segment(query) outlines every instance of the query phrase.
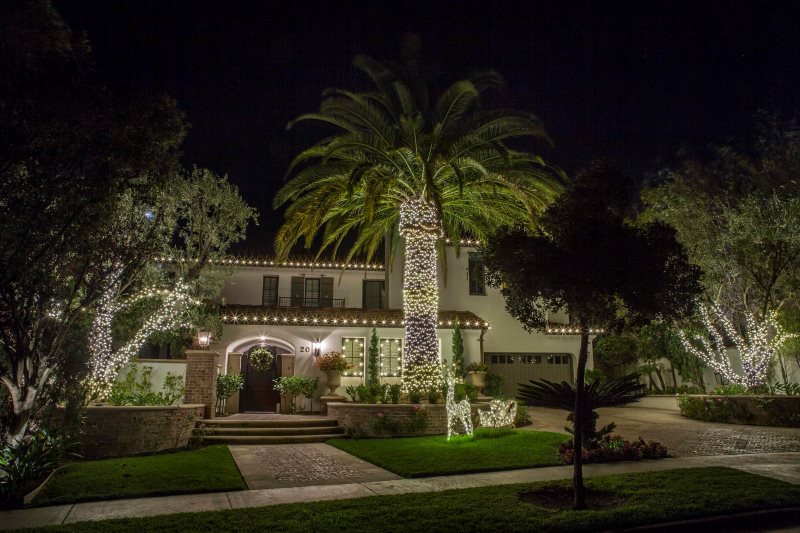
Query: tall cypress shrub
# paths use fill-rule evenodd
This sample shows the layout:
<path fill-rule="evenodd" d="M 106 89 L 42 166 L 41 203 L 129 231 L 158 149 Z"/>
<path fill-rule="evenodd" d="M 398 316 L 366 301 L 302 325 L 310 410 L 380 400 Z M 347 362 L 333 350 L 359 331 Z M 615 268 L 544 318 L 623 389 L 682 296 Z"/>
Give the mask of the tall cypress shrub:
<path fill-rule="evenodd" d="M 380 384 L 379 349 L 379 342 L 376 330 L 373 327 L 368 355 L 367 384 L 371 386 Z"/>
<path fill-rule="evenodd" d="M 457 376 L 464 376 L 464 356 L 463 339 L 460 327 L 460 322 L 457 320 L 454 325 L 452 337 L 452 358 L 453 370 Z"/>

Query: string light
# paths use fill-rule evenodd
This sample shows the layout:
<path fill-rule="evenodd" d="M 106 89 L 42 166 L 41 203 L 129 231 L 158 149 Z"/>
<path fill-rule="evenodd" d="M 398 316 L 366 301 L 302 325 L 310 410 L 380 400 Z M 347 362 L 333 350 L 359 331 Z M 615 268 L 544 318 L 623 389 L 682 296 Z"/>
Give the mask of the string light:
<path fill-rule="evenodd" d="M 749 388 L 755 388 L 765 383 L 770 362 L 776 353 L 786 341 L 798 335 L 785 332 L 778 322 L 777 310 L 770 310 L 763 319 L 757 319 L 748 309 L 744 312 L 747 338 L 743 337 L 737 330 L 720 307 L 714 302 L 709 308 L 703 304 L 699 305 L 701 320 L 711 340 L 705 337 L 690 337 L 683 331 L 677 332 L 685 350 L 700 359 L 717 372 L 732 382 L 744 385 Z M 725 345 L 726 338 L 731 340 L 736 347 L 740 357 L 742 373 L 735 372 L 731 364 L 730 355 Z"/>
<path fill-rule="evenodd" d="M 446 408 L 448 421 L 447 428 L 447 440 L 449 441 L 452 434 L 459 434 L 458 427 L 459 423 L 463 427 L 465 434 L 471 437 L 473 434 L 473 430 L 471 416 L 471 407 L 468 400 L 465 399 L 457 403 L 454 399 L 454 391 L 455 379 L 452 373 L 445 371 L 445 379 L 448 386 L 446 400 Z"/>
<path fill-rule="evenodd" d="M 467 247 L 476 247 L 481 245 L 481 241 L 477 239 L 460 239 L 460 245 Z M 448 245 L 452 245 L 452 241 L 449 238 L 444 241 Z"/>
<path fill-rule="evenodd" d="M 442 236 L 442 229 L 435 206 L 424 199 L 412 199 L 403 203 L 400 208 L 399 231 L 405 242 L 405 260 L 403 282 L 403 302 L 405 322 L 405 341 L 403 371 L 403 384 L 407 391 L 425 391 L 441 386 L 441 376 L 438 360 L 438 339 L 436 334 L 438 316 L 437 242 Z"/>
<path fill-rule="evenodd" d="M 516 401 L 512 400 L 502 401 L 504 400 L 495 399 L 490 402 L 489 410 L 478 410 L 480 425 L 483 427 L 497 429 L 509 427 L 514 427 L 518 406 Z"/>
<path fill-rule="evenodd" d="M 155 333 L 191 327 L 191 323 L 188 312 L 190 306 L 200 303 L 191 298 L 188 286 L 180 279 L 172 290 L 166 290 L 155 287 L 149 287 L 122 301 L 118 301 L 117 297 L 121 283 L 122 269 L 117 269 L 109 278 L 98 304 L 89 334 L 90 368 L 89 388 L 92 395 L 102 399 L 106 397 L 121 368 L 137 354 L 142 345 Z M 115 315 L 139 301 L 156 297 L 162 300 L 161 307 L 145 319 L 143 324 L 128 342 L 116 350 L 113 349 L 112 325 Z"/>
<path fill-rule="evenodd" d="M 346 270 L 361 270 L 380 271 L 384 270 L 384 265 L 377 263 L 366 263 L 327 261 L 293 260 L 279 261 L 274 258 L 266 257 L 257 258 L 235 257 L 228 257 L 230 258 L 210 259 L 209 263 L 214 264 L 247 267 L 267 267 L 286 268 L 317 269 Z M 164 263 L 178 263 L 189 262 L 184 259 L 163 256 L 156 259 L 157 262 Z"/>
<path fill-rule="evenodd" d="M 402 340 L 395 338 L 385 338 L 380 341 L 380 377 L 397 377 L 401 375 L 402 359 Z M 384 364 L 384 360 L 388 361 L 388 370 Z M 388 349 L 388 353 L 384 350 Z"/>
<path fill-rule="evenodd" d="M 574 327 L 554 327 L 550 326 L 545 329 L 546 334 L 551 335 L 576 335 L 581 333 L 581 329 Z M 605 332 L 605 330 L 601 328 L 589 328 L 589 335 L 594 335 L 601 334 Z"/>
<path fill-rule="evenodd" d="M 246 307 L 225 307 L 222 316 L 223 323 L 231 324 L 246 323 L 270 325 L 296 325 L 301 323 L 307 325 L 333 325 L 343 327 L 360 327 L 373 326 L 389 328 L 404 327 L 406 322 L 401 313 L 392 314 L 388 313 L 376 315 L 372 310 L 363 310 L 356 309 L 327 312 L 323 312 L 313 309 L 300 309 L 296 308 L 284 311 L 270 310 L 258 313 Z M 491 329 L 491 323 L 473 316 L 470 320 L 461 319 L 461 329 Z M 437 329 L 448 329 L 454 326 L 455 321 L 442 319 L 436 322 Z M 448 312 L 441 312 L 442 317 Z"/>
<path fill-rule="evenodd" d="M 357 377 L 363 376 L 364 346 L 364 339 L 343 337 L 342 340 L 342 353 L 345 354 L 352 366 L 353 372 L 347 371 L 343 373 L 343 376 L 350 377 L 359 376 Z M 357 366 L 353 364 L 352 359 L 357 357 L 359 362 Z M 349 342 L 350 348 L 346 347 Z M 358 348 L 358 352 L 354 351 Z"/>

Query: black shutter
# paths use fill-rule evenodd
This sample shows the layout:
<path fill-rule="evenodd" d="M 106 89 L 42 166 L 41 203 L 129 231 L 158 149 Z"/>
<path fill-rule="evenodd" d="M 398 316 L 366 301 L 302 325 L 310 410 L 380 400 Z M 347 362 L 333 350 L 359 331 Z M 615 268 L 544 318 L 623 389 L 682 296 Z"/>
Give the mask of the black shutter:
<path fill-rule="evenodd" d="M 320 307 L 333 307 L 333 281 L 334 281 L 332 277 L 322 277 L 320 280 Z"/>
<path fill-rule="evenodd" d="M 304 300 L 304 277 L 291 277 L 291 307 L 302 307 Z"/>

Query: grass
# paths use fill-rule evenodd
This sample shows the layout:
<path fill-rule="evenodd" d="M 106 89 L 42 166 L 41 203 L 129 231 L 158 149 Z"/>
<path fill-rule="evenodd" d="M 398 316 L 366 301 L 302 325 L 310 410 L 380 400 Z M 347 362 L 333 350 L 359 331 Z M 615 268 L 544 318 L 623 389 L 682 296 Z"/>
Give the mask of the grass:
<path fill-rule="evenodd" d="M 73 463 L 55 473 L 32 503 L 36 506 L 70 503 L 86 501 L 177 494 L 239 490 L 247 487 L 227 447 L 222 444 L 195 450 L 145 456 L 130 457 Z"/>
<path fill-rule="evenodd" d="M 331 439 L 329 444 L 392 472 L 405 477 L 416 477 L 525 468 L 558 465 L 557 452 L 559 445 L 568 437 L 557 433 L 529 431 L 518 431 L 495 437 L 487 437 L 479 431 L 474 439 L 455 437 L 449 442 L 442 436 L 376 439 Z"/>
<path fill-rule="evenodd" d="M 568 487 L 569 481 L 476 488 L 429 493 L 382 496 L 347 500 L 294 504 L 213 512 L 177 514 L 154 517 L 77 523 L 47 529 L 87 533 L 105 531 L 125 532 L 160 531 L 276 531 L 297 532 L 320 531 L 333 532 L 357 529 L 361 532 L 384 531 L 539 531 L 593 531 L 623 528 L 646 524 L 789 506 L 800 504 L 800 487 L 784 482 L 726 468 L 713 467 L 620 475 L 591 478 L 586 485 L 596 491 L 607 491 L 618 498 L 619 505 L 610 509 L 579 511 L 549 509 L 520 500 L 520 493 L 535 490 L 548 490 L 555 486 Z"/>

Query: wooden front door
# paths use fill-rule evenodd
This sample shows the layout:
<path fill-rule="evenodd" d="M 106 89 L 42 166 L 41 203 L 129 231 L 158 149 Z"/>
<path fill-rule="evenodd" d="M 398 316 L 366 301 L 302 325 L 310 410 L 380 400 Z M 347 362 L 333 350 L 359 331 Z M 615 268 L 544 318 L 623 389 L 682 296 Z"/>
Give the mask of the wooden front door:
<path fill-rule="evenodd" d="M 271 368 L 267 371 L 260 371 L 250 365 L 249 352 L 242 357 L 242 373 L 245 378 L 245 384 L 241 395 L 240 412 L 252 411 L 269 412 L 276 412 L 276 407 L 280 402 L 280 395 L 274 386 L 274 379 L 280 376 L 281 362 L 281 356 L 275 346 L 268 346 L 276 355 Z"/>

